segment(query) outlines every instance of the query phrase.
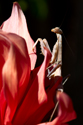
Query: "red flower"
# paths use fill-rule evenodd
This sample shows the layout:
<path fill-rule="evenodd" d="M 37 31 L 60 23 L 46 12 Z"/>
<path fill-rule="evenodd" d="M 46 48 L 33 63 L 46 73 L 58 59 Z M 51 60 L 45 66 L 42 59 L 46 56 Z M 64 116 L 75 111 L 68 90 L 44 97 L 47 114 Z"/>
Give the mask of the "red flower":
<path fill-rule="evenodd" d="M 64 93 L 57 93 L 57 99 L 59 102 L 59 108 L 57 117 L 51 122 L 43 123 L 42 124 L 43 119 L 47 116 L 48 113 L 48 119 L 50 116 L 49 111 L 54 108 L 55 103 L 54 102 L 54 98 L 56 91 L 55 91 L 62 80 L 62 77 L 58 76 L 54 77 L 54 79 L 49 80 L 46 76 L 46 69 L 48 66 L 51 58 L 51 54 L 49 50 L 45 47 L 44 49 L 45 53 L 45 57 L 43 62 L 41 66 L 37 68 L 34 69 L 34 68 L 36 61 L 36 48 L 35 48 L 33 53 L 32 48 L 34 44 L 34 43 L 30 36 L 28 31 L 25 17 L 19 5 L 15 2 L 13 5 L 12 13 L 9 19 L 3 23 L 0 29 L 0 81 L 0 125 L 52 125 L 62 125 L 67 122 L 71 120 L 76 118 L 76 115 L 70 98 Z M 47 82 L 48 84 L 50 86 L 47 86 Z"/>

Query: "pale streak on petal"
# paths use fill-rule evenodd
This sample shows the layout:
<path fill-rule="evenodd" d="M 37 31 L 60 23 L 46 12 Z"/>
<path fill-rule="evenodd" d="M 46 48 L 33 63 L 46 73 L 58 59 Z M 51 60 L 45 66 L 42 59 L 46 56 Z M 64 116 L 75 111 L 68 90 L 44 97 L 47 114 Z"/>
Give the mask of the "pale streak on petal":
<path fill-rule="evenodd" d="M 3 52 L 2 57 L 3 55 L 5 62 L 7 59 L 7 55 L 8 51 L 7 46 L 6 48 L 3 44 Z"/>
<path fill-rule="evenodd" d="M 17 77 L 16 64 L 16 62 L 14 52 L 13 46 L 11 46 L 10 49 L 8 57 L 8 59 L 5 64 L 3 68 L 3 69 L 2 73 L 4 77 L 3 80 L 3 86 L 5 90 L 6 86 L 7 86 L 7 87 L 11 93 L 13 98 L 15 98 L 15 94 L 17 93 L 17 83 L 18 85 Z M 6 94 L 6 89 L 5 92 L 5 97 L 7 93 Z M 9 64 L 9 68 L 8 66 Z M 9 69 L 9 73 L 8 71 Z"/>

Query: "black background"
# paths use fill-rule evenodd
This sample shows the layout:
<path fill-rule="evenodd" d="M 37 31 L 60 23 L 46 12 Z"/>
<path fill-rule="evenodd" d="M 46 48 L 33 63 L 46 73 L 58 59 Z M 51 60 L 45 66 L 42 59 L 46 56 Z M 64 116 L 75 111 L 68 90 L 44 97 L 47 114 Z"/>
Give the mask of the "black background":
<path fill-rule="evenodd" d="M 31 9 L 29 8 L 25 11 L 24 12 L 24 13 L 26 17 L 29 30 L 30 34 L 34 41 L 36 41 L 37 38 L 46 38 L 48 41 L 51 48 L 51 50 L 56 40 L 56 35 L 53 33 L 51 33 L 51 28 L 53 28 L 57 26 L 61 28 L 62 29 L 65 36 L 65 38 L 63 37 L 63 58 L 62 75 L 63 77 L 67 75 L 67 74 L 71 74 L 71 76 L 67 83 L 66 83 L 64 87 L 64 91 L 71 97 L 73 102 L 74 108 L 77 114 L 77 119 L 70 122 L 68 123 L 71 125 L 82 125 L 83 121 L 83 98 L 83 0 L 76 1 L 76 0 L 49 0 L 47 1 L 48 7 L 48 16 L 44 19 L 37 17 L 37 15 L 32 13 Z M 14 1 L 10 0 L 5 1 L 5 2 L 2 0 L 0 0 L 0 24 L 1 26 L 2 22 L 6 20 L 10 16 L 12 7 Z M 39 46 L 37 46 L 37 49 L 38 57 L 40 57 L 37 61 L 37 62 L 36 66 L 40 65 L 43 59 L 41 55 L 40 56 Z M 71 48 L 71 50 L 69 47 L 68 48 L 67 41 Z M 73 52 L 71 52 L 72 49 Z"/>

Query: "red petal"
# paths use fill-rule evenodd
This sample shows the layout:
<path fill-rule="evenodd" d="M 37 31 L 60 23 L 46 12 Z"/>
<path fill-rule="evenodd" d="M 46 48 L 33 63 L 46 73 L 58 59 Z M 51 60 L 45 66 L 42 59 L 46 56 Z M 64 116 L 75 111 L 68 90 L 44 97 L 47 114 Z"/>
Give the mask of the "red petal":
<path fill-rule="evenodd" d="M 8 58 L 8 54 L 10 46 L 11 43 L 15 44 L 21 52 L 23 55 L 24 56 L 27 58 L 28 57 L 28 53 L 26 45 L 25 40 L 20 37 L 17 36 L 17 35 L 9 33 L 9 34 L 6 33 L 1 31 L 0 29 L 0 59 L 1 57 L 0 66 L 0 91 L 2 87 L 2 68 L 4 63 L 7 59 Z"/>
<path fill-rule="evenodd" d="M 8 58 L 3 68 L 3 80 L 4 90 L 7 102 L 11 112 L 10 118 L 11 120 L 13 116 L 16 109 L 18 105 L 22 99 L 25 93 L 26 87 L 28 83 L 30 74 L 30 61 L 25 45 L 24 46 L 25 41 L 21 38 L 20 37 L 15 35 L 13 37 L 13 34 L 10 34 L 12 38 L 12 40 L 8 56 Z M 13 42 L 14 39 L 16 41 L 16 45 L 12 44 Z M 7 117 L 9 116 L 5 116 L 5 120 L 6 118 Z M 19 41 L 20 41 L 20 45 L 19 45 Z M 11 39 L 10 36 L 9 38 Z M 18 48 L 18 44 L 19 46 Z M 25 52 L 24 50 L 25 48 Z"/>
<path fill-rule="evenodd" d="M 18 3 L 16 1 L 13 5 L 12 13 L 9 19 L 3 23 L 2 27 L 1 25 L 2 30 L 9 33 L 10 31 L 10 33 L 14 33 L 21 36 L 22 37 L 26 40 L 28 51 L 30 55 L 31 63 L 31 69 L 33 69 L 35 65 L 36 61 L 36 53 L 35 55 L 36 51 L 36 48 L 34 48 L 34 52 L 33 53 L 32 48 L 34 44 L 34 42 L 30 36 L 27 26 L 26 20 L 24 15 Z"/>
<path fill-rule="evenodd" d="M 57 97 L 57 98 L 59 102 L 59 107 L 58 116 L 51 122 L 36 124 L 39 125 L 68 125 L 65 123 L 76 118 L 76 114 L 73 108 L 72 102 L 68 95 L 64 93 L 58 92 Z"/>
<path fill-rule="evenodd" d="M 76 114 L 73 108 L 73 105 L 71 100 L 67 94 L 58 92 L 57 97 L 57 98 L 59 102 L 59 106 L 58 117 L 61 123 L 65 123 L 72 120 L 76 118 Z"/>
<path fill-rule="evenodd" d="M 6 60 L 8 55 L 8 52 L 10 45 L 9 39 L 8 41 L 7 38 L 4 36 L 0 34 L 0 90 L 1 92 L 2 84 L 2 68 Z"/>
<path fill-rule="evenodd" d="M 39 123 L 44 119 L 47 114 L 48 114 L 48 115 L 47 119 L 44 120 L 46 120 L 51 117 L 49 116 L 48 112 L 52 109 L 53 109 L 55 104 L 54 103 L 54 98 L 56 91 L 57 86 L 61 83 L 62 79 L 61 77 L 58 77 L 54 85 L 55 86 L 50 87 L 50 88 L 47 93 L 47 102 L 42 104 L 43 105 L 39 105 L 41 106 L 36 110 L 34 114 L 30 116 L 27 120 L 26 125 L 29 124 L 29 125 L 33 125 L 33 122 L 35 124 Z M 51 82 L 50 83 L 51 85 Z M 32 119 L 34 120 L 31 120 Z"/>
<path fill-rule="evenodd" d="M 42 69 L 44 68 L 42 67 L 39 68 L 41 69 L 38 68 L 32 72 L 32 76 L 31 80 L 32 80 L 29 84 L 33 86 L 33 88 L 34 89 L 30 88 L 28 89 L 32 89 L 32 92 L 30 93 L 31 97 L 31 99 L 27 99 L 30 97 L 28 97 L 29 93 L 28 92 L 25 100 L 25 104 L 23 101 L 24 104 L 21 104 L 24 106 L 20 107 L 18 117 L 16 115 L 17 119 L 16 117 L 14 124 L 16 124 L 16 122 L 19 117 L 23 117 L 22 120 L 26 118 L 26 120 L 24 120 L 26 124 L 27 125 L 27 124 L 32 125 L 33 123 L 35 124 L 40 122 L 45 116 L 54 106 L 53 98 L 56 91 L 55 91 L 58 85 L 61 83 L 62 79 L 63 78 L 59 77 L 55 80 L 57 81 L 53 80 L 55 81 L 50 81 L 50 83 L 52 86 L 50 86 L 49 90 L 47 92 L 47 101 L 45 103 L 41 102 L 40 103 L 39 107 L 37 103 L 36 105 L 36 99 L 34 98 L 37 98 L 36 91 L 39 91 L 37 90 L 35 89 L 39 87 L 36 87 L 36 85 L 39 84 L 42 90 L 43 90 L 41 85 L 42 83 L 40 82 L 43 82 L 43 77 L 42 79 L 40 74 L 39 77 L 39 78 L 41 81 L 40 80 L 39 83 L 37 83 L 38 81 L 34 81 L 33 83 L 34 84 L 30 83 L 34 80 L 34 76 L 36 76 L 36 73 L 39 74 L 39 72 L 43 75 L 44 75 L 43 71 L 46 72 Z M 41 92 L 40 94 L 42 98 L 44 93 L 43 91 L 42 91 L 39 92 Z M 54 84 L 54 87 L 53 84 L 51 84 L 51 82 L 55 83 L 54 82 L 57 84 Z M 24 114 L 25 114 L 25 117 L 21 116 Z M 33 107 L 29 107 L 32 105 L 33 103 Z M 30 101 L 31 103 L 29 106 Z M 34 113 L 31 114 L 31 112 L 32 112 Z M 26 107 L 26 109 L 23 108 Z M 45 94 L 44 97 L 45 99 Z M 28 112 L 25 111 L 27 110 Z M 43 64 L 41 65 L 43 66 Z M 34 101 L 35 99 L 35 103 Z M 41 101 L 40 99 L 39 101 Z M 35 85 L 34 83 L 35 82 Z M 36 93 L 33 93 L 34 92 Z M 29 111 L 30 109 L 30 112 Z M 22 121 L 21 122 L 22 124 Z"/>
<path fill-rule="evenodd" d="M 41 66 L 38 71 L 36 75 L 33 75 L 36 77 L 31 77 L 30 80 L 28 88 L 29 87 L 28 89 L 27 87 L 27 94 L 18 110 L 16 116 L 15 114 L 15 119 L 13 120 L 13 124 L 25 124 L 27 120 L 29 117 L 30 116 L 44 103 L 47 101 L 47 95 L 45 91 L 45 86 L 44 88 L 45 84 L 44 86 L 45 82 L 44 84 L 45 76 L 45 72 L 51 58 L 51 56 L 50 52 L 46 49 L 45 50 L 45 56 L 43 64 Z M 21 122 L 20 120 L 21 118 Z"/>
<path fill-rule="evenodd" d="M 4 123 L 5 109 L 6 111 L 7 104 L 6 100 L 4 96 L 3 89 L 0 93 L 0 125 L 3 125 Z"/>

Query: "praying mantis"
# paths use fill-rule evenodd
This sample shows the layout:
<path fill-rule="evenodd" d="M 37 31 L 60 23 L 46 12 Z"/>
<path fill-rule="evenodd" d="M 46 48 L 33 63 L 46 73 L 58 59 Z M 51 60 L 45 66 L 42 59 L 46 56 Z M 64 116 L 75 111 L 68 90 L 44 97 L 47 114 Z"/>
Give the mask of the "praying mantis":
<path fill-rule="evenodd" d="M 52 55 L 50 62 L 50 64 L 48 68 L 47 66 L 48 73 L 47 77 L 50 79 L 53 77 L 57 76 L 61 76 L 61 72 L 62 60 L 62 33 L 63 33 L 61 29 L 58 27 L 56 27 L 51 30 L 51 31 L 55 33 L 56 33 L 57 39 L 57 40 L 53 48 L 52 53 L 48 43 L 46 39 L 44 39 L 38 38 L 35 43 L 32 49 L 34 52 L 34 47 L 36 46 L 39 41 L 40 43 L 41 51 L 43 55 L 45 55 L 44 48 L 44 47 L 48 48 Z M 56 110 L 58 106 L 59 102 L 57 102 L 50 117 L 49 121 L 51 121 Z M 63 83 L 62 82 L 62 86 L 65 84 L 68 79 L 70 75 L 68 75 L 65 79 Z M 57 89 L 57 92 L 63 92 L 63 88 L 61 87 Z M 53 65 L 53 68 L 50 72 L 49 70 L 50 66 L 51 68 Z"/>
<path fill-rule="evenodd" d="M 46 76 L 51 78 L 53 76 L 57 76 L 55 75 L 61 76 L 61 72 L 62 58 L 62 31 L 59 27 L 55 27 L 57 28 L 53 28 L 51 31 L 55 33 L 56 33 L 57 39 L 57 40 L 53 48 L 52 53 L 51 51 L 48 43 L 46 39 L 44 39 L 38 38 L 34 45 L 32 49 L 33 49 L 34 52 L 34 47 L 36 46 L 39 41 L 40 43 L 41 51 L 44 56 L 44 46 L 47 47 L 52 54 L 52 56 L 50 62 L 50 66 L 46 69 L 49 70 L 49 68 L 55 64 L 55 67 L 51 70 L 53 71 L 49 72 L 50 73 Z"/>

